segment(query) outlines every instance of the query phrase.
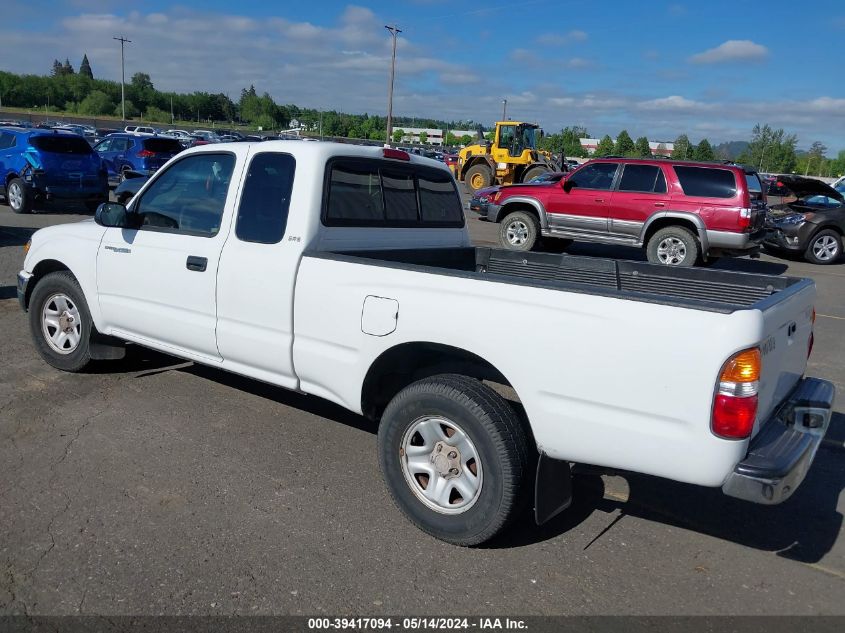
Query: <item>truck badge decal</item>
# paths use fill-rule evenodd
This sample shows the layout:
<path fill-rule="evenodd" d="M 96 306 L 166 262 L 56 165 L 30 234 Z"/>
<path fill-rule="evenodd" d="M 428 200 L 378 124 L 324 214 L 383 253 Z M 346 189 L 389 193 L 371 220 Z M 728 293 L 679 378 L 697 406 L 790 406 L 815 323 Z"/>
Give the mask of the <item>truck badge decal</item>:
<path fill-rule="evenodd" d="M 110 250 L 116 253 L 131 253 L 131 249 L 122 247 L 117 247 L 106 245 L 104 250 Z"/>
<path fill-rule="evenodd" d="M 762 355 L 764 356 L 775 350 L 776 346 L 776 340 L 774 336 L 771 336 L 763 342 L 760 347 Z"/>

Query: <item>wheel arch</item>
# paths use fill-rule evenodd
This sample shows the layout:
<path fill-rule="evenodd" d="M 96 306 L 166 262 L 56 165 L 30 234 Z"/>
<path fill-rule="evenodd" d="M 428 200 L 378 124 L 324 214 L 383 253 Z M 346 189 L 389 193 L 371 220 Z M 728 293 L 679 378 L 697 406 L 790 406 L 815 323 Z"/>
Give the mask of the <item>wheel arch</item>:
<path fill-rule="evenodd" d="M 24 306 L 28 311 L 31 296 L 38 282 L 47 275 L 54 272 L 65 271 L 69 272 L 78 282 L 79 280 L 70 268 L 62 262 L 54 259 L 43 259 L 36 264 L 33 269 L 32 276 L 28 282 L 24 299 Z"/>
<path fill-rule="evenodd" d="M 470 351 L 449 345 L 424 341 L 415 341 L 398 344 L 382 352 L 371 364 L 364 378 L 361 389 L 361 410 L 366 417 L 375 420 L 379 419 L 384 409 L 397 393 L 413 382 L 439 374 L 458 374 L 499 384 L 513 391 L 514 396 L 518 399 L 515 388 L 503 373 L 489 361 Z"/>
<path fill-rule="evenodd" d="M 549 225 L 545 207 L 539 200 L 523 196 L 515 196 L 506 199 L 502 205 L 500 210 L 496 218 L 487 218 L 493 221 L 498 222 L 508 214 L 520 210 L 529 212 L 536 216 L 542 232 L 548 230 Z"/>
<path fill-rule="evenodd" d="M 701 246 L 702 254 L 709 252 L 709 242 L 706 231 L 706 227 L 700 217 L 692 213 L 667 211 L 658 213 L 651 216 L 644 225 L 641 231 L 639 241 L 641 245 L 646 245 L 653 235 L 661 229 L 671 226 L 681 226 L 690 230 L 696 235 Z"/>

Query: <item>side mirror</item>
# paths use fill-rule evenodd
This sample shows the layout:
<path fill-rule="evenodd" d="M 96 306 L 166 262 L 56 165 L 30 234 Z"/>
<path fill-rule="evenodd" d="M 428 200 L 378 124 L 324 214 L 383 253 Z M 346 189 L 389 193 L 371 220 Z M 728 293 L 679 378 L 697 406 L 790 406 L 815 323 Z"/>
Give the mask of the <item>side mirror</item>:
<path fill-rule="evenodd" d="M 118 228 L 134 228 L 131 221 L 131 215 L 123 204 L 111 202 L 106 202 L 99 205 L 95 214 L 94 219 L 97 224 L 105 227 Z"/>
<path fill-rule="evenodd" d="M 569 193 L 574 186 L 576 186 L 575 182 L 568 179 L 566 179 L 562 181 L 562 186 L 563 190 L 567 193 Z"/>

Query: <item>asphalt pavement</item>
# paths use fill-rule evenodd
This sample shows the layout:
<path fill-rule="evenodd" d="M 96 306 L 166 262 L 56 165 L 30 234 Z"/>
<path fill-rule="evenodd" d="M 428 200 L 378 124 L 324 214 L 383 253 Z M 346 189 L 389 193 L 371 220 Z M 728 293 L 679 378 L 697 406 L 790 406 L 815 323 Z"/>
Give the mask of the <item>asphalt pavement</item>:
<path fill-rule="evenodd" d="M 843 533 L 845 470 L 845 264 L 823 267 L 769 257 L 720 261 L 716 267 L 814 278 L 818 286 L 816 345 L 807 374 L 834 381 L 840 394 L 833 426 L 804 485 L 782 506 L 762 507 L 724 497 L 720 492 L 644 476 L 586 471 L 576 476 L 574 506 L 545 527 L 536 528 L 528 515 L 504 537 L 485 548 L 463 549 L 441 543 L 412 527 L 392 504 L 379 474 L 374 424 L 326 402 L 135 347 L 122 362 L 104 363 L 85 375 L 64 374 L 47 366 L 37 355 L 15 296 L 15 275 L 22 262 L 22 246 L 36 228 L 91 217 L 59 211 L 19 217 L 0 205 L 0 614 L 228 614 L 437 615 L 460 614 L 845 614 L 845 539 Z M 575 243 L 570 253 L 643 260 L 638 249 Z M 495 244 L 497 228 L 469 214 L 470 231 L 478 244 Z"/>

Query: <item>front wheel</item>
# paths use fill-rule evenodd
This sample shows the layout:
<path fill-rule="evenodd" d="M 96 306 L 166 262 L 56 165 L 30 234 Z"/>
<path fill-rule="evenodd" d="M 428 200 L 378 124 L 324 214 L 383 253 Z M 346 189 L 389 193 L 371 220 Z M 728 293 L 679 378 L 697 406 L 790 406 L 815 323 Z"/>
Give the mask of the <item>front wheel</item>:
<path fill-rule="evenodd" d="M 70 372 L 79 372 L 91 362 L 90 347 L 90 340 L 93 324 L 88 306 L 80 286 L 71 272 L 61 271 L 48 274 L 36 283 L 29 304 L 29 321 L 31 333 L 36 349 L 44 360 L 53 367 Z"/>
<path fill-rule="evenodd" d="M 456 545 L 468 546 L 481 544 L 499 533 L 519 514 L 530 479 L 530 455 L 525 431 L 515 413 L 501 396 L 478 380 L 459 375 L 443 374 L 418 381 L 403 389 L 386 407 L 378 432 L 379 461 L 387 486 L 396 505 L 417 527 L 437 538 Z"/>
<path fill-rule="evenodd" d="M 474 193 L 480 189 L 485 188 L 491 185 L 493 176 L 490 167 L 485 164 L 477 164 L 468 169 L 465 176 L 465 182 L 471 193 Z"/>
<path fill-rule="evenodd" d="M 682 267 L 690 267 L 694 266 L 699 257 L 699 246 L 696 238 L 689 229 L 679 226 L 670 226 L 659 230 L 649 239 L 646 249 L 648 262 L 652 263 Z"/>
<path fill-rule="evenodd" d="M 503 247 L 510 250 L 523 251 L 531 251 L 538 241 L 540 230 L 539 224 L 535 216 L 525 211 L 518 211 L 508 214 L 500 223 L 500 241 Z"/>
<path fill-rule="evenodd" d="M 805 251 L 805 258 L 812 263 L 822 265 L 827 265 L 835 263 L 842 254 L 842 238 L 836 231 L 829 229 L 824 229 L 815 234 L 811 239 Z"/>

